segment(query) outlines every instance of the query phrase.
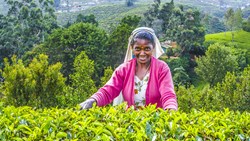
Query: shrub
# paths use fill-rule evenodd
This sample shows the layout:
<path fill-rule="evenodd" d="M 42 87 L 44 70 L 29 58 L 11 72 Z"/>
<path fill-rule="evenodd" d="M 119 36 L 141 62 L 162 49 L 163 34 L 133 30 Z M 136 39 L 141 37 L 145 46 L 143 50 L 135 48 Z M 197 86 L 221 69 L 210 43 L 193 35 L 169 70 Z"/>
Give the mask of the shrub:
<path fill-rule="evenodd" d="M 234 73 L 227 73 L 227 76 L 226 74 L 225 78 L 221 84 L 219 82 L 215 88 L 216 92 L 221 96 L 218 98 L 222 99 L 223 107 L 227 107 L 233 110 L 239 110 L 241 111 L 250 110 L 249 106 L 250 100 L 250 66 L 246 67 L 243 72 L 239 75 L 238 76 Z"/>
<path fill-rule="evenodd" d="M 107 67 L 104 71 L 104 75 L 105 76 L 101 77 L 101 85 L 98 87 L 101 87 L 105 85 L 111 77 L 113 73 L 113 71 L 112 67 Z"/>
<path fill-rule="evenodd" d="M 95 85 L 94 81 L 93 81 L 92 77 L 94 73 L 94 61 L 90 60 L 83 50 L 75 59 L 74 62 L 74 68 L 75 72 L 72 74 L 70 76 L 71 85 L 65 87 L 66 95 L 65 97 L 62 97 L 61 101 L 63 101 L 64 105 L 67 106 L 74 106 L 85 100 L 90 97 L 93 93 L 97 91 Z"/>
<path fill-rule="evenodd" d="M 4 79 L 1 86 L 1 90 L 5 98 L 6 104 L 18 106 L 27 105 L 41 108 L 42 107 L 58 106 L 60 102 L 58 101 L 58 97 L 63 94 L 63 89 L 65 86 L 65 79 L 60 72 L 62 66 L 59 62 L 53 65 L 48 65 L 48 57 L 42 54 L 38 57 L 33 59 L 31 63 L 27 67 L 23 64 L 22 60 L 17 60 L 15 56 L 12 57 L 12 64 L 9 63 L 7 59 L 5 59 L 5 67 L 2 71 L 2 75 Z"/>
<path fill-rule="evenodd" d="M 179 111 L 170 113 L 161 109 L 155 109 L 155 106 L 149 106 L 142 110 L 135 111 L 131 109 L 125 110 L 125 105 L 123 104 L 116 107 L 97 107 L 87 110 L 80 111 L 72 109 L 58 109 L 54 108 L 50 109 L 39 109 L 35 110 L 28 107 L 21 107 L 17 108 L 13 107 L 0 107 L 0 140 L 250 140 L 250 131 L 249 129 L 250 121 L 249 117 L 250 113 L 246 112 L 242 113 L 238 112 L 230 111 L 226 109 L 220 112 L 218 111 L 211 111 L 209 112 L 193 110 L 189 113 Z"/>
<path fill-rule="evenodd" d="M 250 66 L 249 66 L 244 69 L 244 71 L 239 75 L 233 72 L 231 73 L 228 72 L 225 77 L 222 81 L 221 83 L 216 83 L 218 84 L 213 87 L 208 86 L 210 85 L 205 86 L 202 90 L 200 90 L 192 86 L 191 87 L 187 89 L 183 86 L 179 86 L 176 92 L 179 106 L 181 107 L 183 111 L 188 112 L 189 112 L 191 108 L 195 108 L 197 109 L 202 108 L 206 110 L 222 110 L 225 108 L 229 108 L 230 110 L 249 111 L 250 109 L 249 105 L 250 99 Z"/>
<path fill-rule="evenodd" d="M 244 21 L 242 27 L 244 31 L 250 32 L 250 18 L 249 16 L 248 21 Z"/>
<path fill-rule="evenodd" d="M 232 51 L 227 47 L 226 47 L 223 45 L 217 43 L 212 45 L 211 45 L 206 53 L 206 55 L 199 58 L 196 61 L 198 65 L 195 69 L 195 71 L 201 78 L 207 82 L 212 86 L 216 85 L 217 83 L 222 81 L 222 80 L 225 76 L 227 72 L 231 72 L 236 70 L 238 67 L 237 56 L 233 55 Z"/>

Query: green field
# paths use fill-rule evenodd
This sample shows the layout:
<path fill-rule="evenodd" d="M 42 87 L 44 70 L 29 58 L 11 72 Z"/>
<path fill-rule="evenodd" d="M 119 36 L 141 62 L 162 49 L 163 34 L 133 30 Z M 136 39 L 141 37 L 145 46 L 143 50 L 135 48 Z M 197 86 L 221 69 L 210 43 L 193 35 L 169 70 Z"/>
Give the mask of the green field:
<path fill-rule="evenodd" d="M 86 15 L 93 14 L 95 15 L 96 19 L 98 22 L 100 27 L 104 28 L 102 29 L 107 29 L 111 28 L 112 24 L 116 24 L 124 17 L 129 15 L 131 16 L 133 15 L 142 16 L 144 12 L 148 9 L 149 5 L 150 4 L 138 4 L 134 6 L 130 7 L 126 7 L 125 5 L 117 4 L 108 4 L 99 6 L 96 7 L 90 8 L 86 10 L 73 13 L 58 13 L 57 16 L 58 21 L 61 25 L 65 25 L 68 21 L 72 21 L 71 22 L 75 21 L 77 15 L 80 14 Z"/>
<path fill-rule="evenodd" d="M 236 45 L 236 47 L 238 47 L 244 49 L 248 49 L 246 50 L 250 51 L 250 32 L 242 31 L 237 31 L 233 33 L 235 34 L 234 37 L 234 41 L 232 41 L 232 36 L 231 32 L 225 32 L 213 34 L 209 34 L 205 36 L 205 41 L 212 41 L 224 43 L 232 43 Z"/>

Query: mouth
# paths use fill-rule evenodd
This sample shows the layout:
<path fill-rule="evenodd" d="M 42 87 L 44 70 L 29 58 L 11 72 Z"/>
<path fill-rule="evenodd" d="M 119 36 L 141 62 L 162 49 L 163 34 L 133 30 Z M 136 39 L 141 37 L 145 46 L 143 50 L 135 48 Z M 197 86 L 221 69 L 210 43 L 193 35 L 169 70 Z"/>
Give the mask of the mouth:
<path fill-rule="evenodd" d="M 144 61 L 148 58 L 146 57 L 139 57 L 140 62 L 141 61 Z"/>

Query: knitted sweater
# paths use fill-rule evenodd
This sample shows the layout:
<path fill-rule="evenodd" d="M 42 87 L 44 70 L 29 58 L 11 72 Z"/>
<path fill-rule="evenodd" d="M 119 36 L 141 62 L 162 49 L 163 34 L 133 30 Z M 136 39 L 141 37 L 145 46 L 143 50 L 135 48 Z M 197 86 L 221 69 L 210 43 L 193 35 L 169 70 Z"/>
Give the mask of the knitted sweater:
<path fill-rule="evenodd" d="M 152 56 L 150 66 L 150 76 L 148 81 L 148 85 L 146 91 L 146 106 L 150 104 L 156 104 L 156 106 L 165 109 L 173 109 L 177 110 L 178 106 L 176 96 L 174 89 L 171 73 L 169 68 L 167 64 L 163 61 L 157 59 Z M 124 101 L 128 103 L 128 107 L 135 105 L 134 100 L 134 81 L 136 65 L 136 57 L 127 62 L 120 65 L 114 72 L 110 80 L 101 88 L 93 95 L 91 97 L 97 101 L 97 106 L 104 106 L 112 102 L 114 98 L 118 96 L 121 90 L 123 95 Z"/>

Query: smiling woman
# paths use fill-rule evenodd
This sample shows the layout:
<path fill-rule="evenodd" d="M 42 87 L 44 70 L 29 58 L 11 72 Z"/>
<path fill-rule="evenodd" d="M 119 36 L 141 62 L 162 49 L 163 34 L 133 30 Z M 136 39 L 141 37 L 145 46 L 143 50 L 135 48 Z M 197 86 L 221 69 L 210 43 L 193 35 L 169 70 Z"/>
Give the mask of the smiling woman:
<path fill-rule="evenodd" d="M 158 39 L 154 33 L 153 29 L 145 27 L 141 27 L 136 29 L 135 29 L 130 37 L 127 51 L 124 63 L 119 66 L 114 72 L 111 78 L 108 82 L 86 101 L 80 104 L 82 109 L 86 109 L 91 108 L 94 102 L 96 102 L 98 106 L 104 106 L 110 103 L 114 100 L 114 103 L 118 104 L 121 100 L 118 98 L 124 99 L 128 107 L 133 106 L 137 109 L 140 109 L 147 105 L 156 104 L 156 108 L 170 109 L 177 110 L 177 103 L 171 73 L 169 68 L 167 64 L 162 61 L 157 59 L 163 52 Z"/>

